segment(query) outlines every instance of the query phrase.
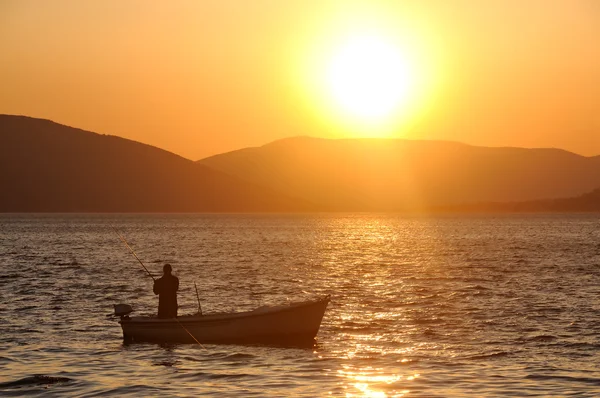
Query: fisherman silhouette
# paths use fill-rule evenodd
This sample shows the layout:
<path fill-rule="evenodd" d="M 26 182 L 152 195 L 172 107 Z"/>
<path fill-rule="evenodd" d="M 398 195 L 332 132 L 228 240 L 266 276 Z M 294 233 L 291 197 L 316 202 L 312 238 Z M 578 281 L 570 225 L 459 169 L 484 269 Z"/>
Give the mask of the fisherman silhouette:
<path fill-rule="evenodd" d="M 158 318 L 173 318 L 177 317 L 177 311 L 178 307 L 177 302 L 177 292 L 179 285 L 179 279 L 171 274 L 172 268 L 170 264 L 165 264 L 163 268 L 164 275 L 160 279 L 155 280 L 153 288 L 154 294 L 159 294 Z"/>

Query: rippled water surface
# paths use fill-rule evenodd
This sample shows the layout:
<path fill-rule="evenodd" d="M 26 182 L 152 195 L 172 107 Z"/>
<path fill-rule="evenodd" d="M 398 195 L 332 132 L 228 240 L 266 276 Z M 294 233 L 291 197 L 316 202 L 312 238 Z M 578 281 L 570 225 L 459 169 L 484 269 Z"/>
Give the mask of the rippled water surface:
<path fill-rule="evenodd" d="M 577 215 L 425 218 L 381 215 L 1 215 L 0 224 L 0 395 L 150 396 L 155 395 L 323 396 L 422 397 L 472 396 L 599 396 L 600 388 L 600 215 Z M 139 315 L 154 313 L 157 305 L 151 281 L 114 232 L 112 226 L 119 229 L 153 273 L 159 274 L 164 263 L 171 262 L 181 282 L 179 297 L 180 313 L 195 313 L 197 306 L 193 282 L 198 283 L 204 312 L 242 310 L 327 294 L 333 295 L 313 349 L 228 345 L 123 345 L 120 326 L 107 316 L 115 303 L 130 303 Z"/>

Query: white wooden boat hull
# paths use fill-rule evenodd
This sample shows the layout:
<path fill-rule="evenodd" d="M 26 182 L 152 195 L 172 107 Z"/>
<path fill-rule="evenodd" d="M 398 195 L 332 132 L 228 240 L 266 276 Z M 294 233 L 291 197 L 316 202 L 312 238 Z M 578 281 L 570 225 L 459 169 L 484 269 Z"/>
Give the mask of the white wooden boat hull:
<path fill-rule="evenodd" d="M 261 308 L 253 311 L 236 313 L 206 315 L 182 316 L 175 319 L 160 319 L 152 317 L 123 317 L 119 322 L 122 327 L 125 342 L 195 343 L 194 338 L 202 343 L 252 343 L 282 345 L 299 345 L 314 344 L 314 339 L 319 329 L 326 307 L 330 300 L 328 296 L 321 299 L 274 307 Z"/>

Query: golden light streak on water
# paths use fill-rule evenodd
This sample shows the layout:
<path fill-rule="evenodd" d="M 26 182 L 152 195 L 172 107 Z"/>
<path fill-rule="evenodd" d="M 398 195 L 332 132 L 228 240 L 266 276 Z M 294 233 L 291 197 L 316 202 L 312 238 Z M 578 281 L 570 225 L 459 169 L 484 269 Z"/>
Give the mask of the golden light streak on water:
<path fill-rule="evenodd" d="M 398 391 L 393 387 L 403 381 L 411 382 L 421 376 L 417 373 L 406 376 L 399 374 L 386 374 L 385 368 L 376 368 L 368 366 L 353 371 L 349 365 L 345 365 L 343 370 L 338 370 L 336 375 L 344 379 L 345 388 L 352 387 L 357 391 L 350 391 L 346 392 L 346 397 L 370 397 L 377 398 L 402 397 L 409 393 L 409 389 L 405 389 Z"/>

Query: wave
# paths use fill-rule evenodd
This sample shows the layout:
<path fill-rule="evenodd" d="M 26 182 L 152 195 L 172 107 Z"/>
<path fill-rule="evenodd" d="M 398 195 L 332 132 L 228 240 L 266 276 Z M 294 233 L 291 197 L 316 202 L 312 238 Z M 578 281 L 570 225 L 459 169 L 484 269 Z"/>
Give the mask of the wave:
<path fill-rule="evenodd" d="M 225 356 L 224 359 L 248 359 L 257 358 L 257 356 L 256 355 L 241 353 L 234 353 Z"/>
<path fill-rule="evenodd" d="M 28 306 L 20 307 L 13 310 L 17 312 L 18 312 L 34 310 L 39 308 L 38 306 L 34 305 L 30 305 Z"/>
<path fill-rule="evenodd" d="M 174 360 L 176 361 L 170 361 L 166 360 L 164 361 L 160 361 L 153 363 L 152 362 L 152 366 L 157 366 L 172 367 L 177 365 L 180 364 L 180 361 Z"/>
<path fill-rule="evenodd" d="M 482 285 L 477 284 L 475 285 L 470 285 L 466 286 L 460 290 L 491 290 L 491 288 L 486 287 Z"/>
<path fill-rule="evenodd" d="M 497 352 L 488 354 L 484 354 L 476 355 L 465 357 L 462 359 L 471 360 L 478 360 L 489 359 L 506 357 L 512 354 L 510 352 L 500 351 L 502 352 Z"/>
<path fill-rule="evenodd" d="M 536 335 L 536 336 L 520 338 L 519 341 L 536 342 L 546 342 L 553 341 L 559 339 L 555 336 L 551 335 Z"/>
<path fill-rule="evenodd" d="M 191 378 L 195 379 L 199 378 L 204 379 L 221 380 L 246 378 L 250 378 L 254 376 L 254 375 L 247 373 L 218 373 L 202 372 L 198 372 L 193 374 L 189 374 L 186 378 Z"/>
<path fill-rule="evenodd" d="M 235 353 L 217 352 L 215 353 L 208 353 L 200 358 L 196 357 L 188 356 L 184 356 L 182 359 L 189 361 L 198 362 L 211 361 L 218 360 L 216 361 L 227 360 L 245 360 L 254 359 L 258 358 L 257 355 L 242 353 Z"/>
<path fill-rule="evenodd" d="M 598 349 L 600 348 L 600 344 L 584 342 L 573 342 L 571 343 L 566 343 L 562 344 L 565 348 L 582 349 L 588 349 L 593 350 Z"/>
<path fill-rule="evenodd" d="M 533 374 L 525 376 L 526 379 L 529 379 L 543 381 L 550 381 L 554 380 L 559 381 L 578 382 L 582 383 L 591 384 L 598 386 L 600 386 L 600 378 L 583 377 L 579 377 L 559 375 L 545 375 Z"/>
<path fill-rule="evenodd" d="M 0 383 L 0 388 L 11 388 L 27 386 L 32 385 L 45 385 L 61 383 L 66 383 L 72 381 L 73 379 L 65 377 L 59 377 L 43 375 L 35 375 L 8 382 Z"/>

